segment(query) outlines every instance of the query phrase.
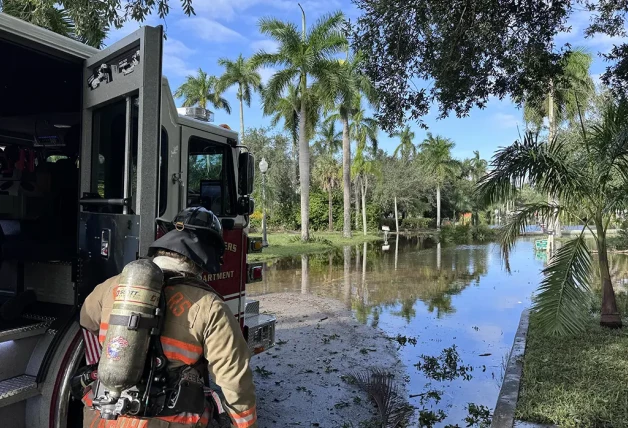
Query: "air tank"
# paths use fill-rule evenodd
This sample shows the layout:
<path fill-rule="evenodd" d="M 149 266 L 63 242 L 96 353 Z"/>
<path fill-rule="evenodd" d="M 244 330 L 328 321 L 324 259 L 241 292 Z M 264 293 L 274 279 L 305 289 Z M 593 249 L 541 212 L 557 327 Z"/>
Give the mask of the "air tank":
<path fill-rule="evenodd" d="M 113 399 L 119 398 L 122 391 L 138 384 L 143 373 L 150 343 L 151 329 L 142 326 L 146 319 L 154 319 L 156 310 L 159 306 L 163 283 L 163 274 L 160 268 L 152 261 L 143 259 L 132 262 L 126 265 L 119 277 L 119 284 L 114 290 L 114 302 L 98 368 L 98 378 Z M 111 322 L 117 323 L 124 320 L 124 325 L 115 325 Z M 137 329 L 133 324 L 137 322 L 141 323 Z"/>

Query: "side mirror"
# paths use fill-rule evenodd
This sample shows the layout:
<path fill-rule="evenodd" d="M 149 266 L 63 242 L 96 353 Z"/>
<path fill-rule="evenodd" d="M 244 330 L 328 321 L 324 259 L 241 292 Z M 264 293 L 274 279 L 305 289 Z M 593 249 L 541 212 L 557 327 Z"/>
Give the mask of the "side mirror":
<path fill-rule="evenodd" d="M 252 194 L 254 185 L 255 171 L 255 161 L 254 156 L 248 152 L 244 152 L 239 154 L 238 164 L 239 168 L 238 169 L 239 174 L 238 183 L 238 188 L 239 194 L 244 195 L 248 195 Z"/>

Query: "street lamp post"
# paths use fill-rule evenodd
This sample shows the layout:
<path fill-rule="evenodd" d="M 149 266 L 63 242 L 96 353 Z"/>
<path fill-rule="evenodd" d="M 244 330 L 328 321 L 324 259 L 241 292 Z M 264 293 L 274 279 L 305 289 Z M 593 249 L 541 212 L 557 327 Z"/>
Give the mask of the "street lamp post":
<path fill-rule="evenodd" d="M 265 174 L 268 169 L 268 162 L 263 157 L 259 164 L 259 168 L 262 174 L 262 191 L 263 207 L 262 230 L 262 246 L 266 247 L 268 246 L 266 226 L 266 208 L 265 185 Z"/>

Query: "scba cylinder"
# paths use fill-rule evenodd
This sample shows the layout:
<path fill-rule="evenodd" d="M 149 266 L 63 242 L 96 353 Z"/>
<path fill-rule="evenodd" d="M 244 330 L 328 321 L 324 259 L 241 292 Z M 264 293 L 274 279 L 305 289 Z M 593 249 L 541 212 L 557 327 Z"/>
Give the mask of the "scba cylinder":
<path fill-rule="evenodd" d="M 114 290 L 114 302 L 98 368 L 98 378 L 111 398 L 119 398 L 122 391 L 138 384 L 143 373 L 150 343 L 151 328 L 155 323 L 155 314 L 159 304 L 163 283 L 163 274 L 160 268 L 150 260 L 139 260 L 130 263 L 125 267 L 119 277 L 119 284 Z"/>

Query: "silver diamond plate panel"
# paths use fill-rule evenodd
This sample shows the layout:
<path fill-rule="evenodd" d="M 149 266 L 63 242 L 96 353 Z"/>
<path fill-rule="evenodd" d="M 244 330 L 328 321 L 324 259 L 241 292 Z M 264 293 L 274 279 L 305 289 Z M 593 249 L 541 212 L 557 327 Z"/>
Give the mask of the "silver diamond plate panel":
<path fill-rule="evenodd" d="M 37 390 L 37 385 L 34 376 L 22 375 L 5 380 L 0 382 L 0 400 L 6 400 L 6 399 L 20 395 L 34 395 Z"/>
<path fill-rule="evenodd" d="M 44 334 L 50 325 L 50 322 L 40 322 L 42 323 L 32 324 L 27 326 L 0 331 L 0 342 L 5 342 L 11 340 L 16 340 L 37 335 Z"/>
<path fill-rule="evenodd" d="M 32 314 L 25 314 L 21 316 L 24 318 L 51 322 L 56 320 L 56 318 L 55 317 L 47 316 Z"/>
<path fill-rule="evenodd" d="M 247 316 L 258 315 L 259 313 L 259 308 L 260 306 L 259 301 L 253 300 L 248 300 L 246 301 L 245 312 L 245 317 Z"/>

